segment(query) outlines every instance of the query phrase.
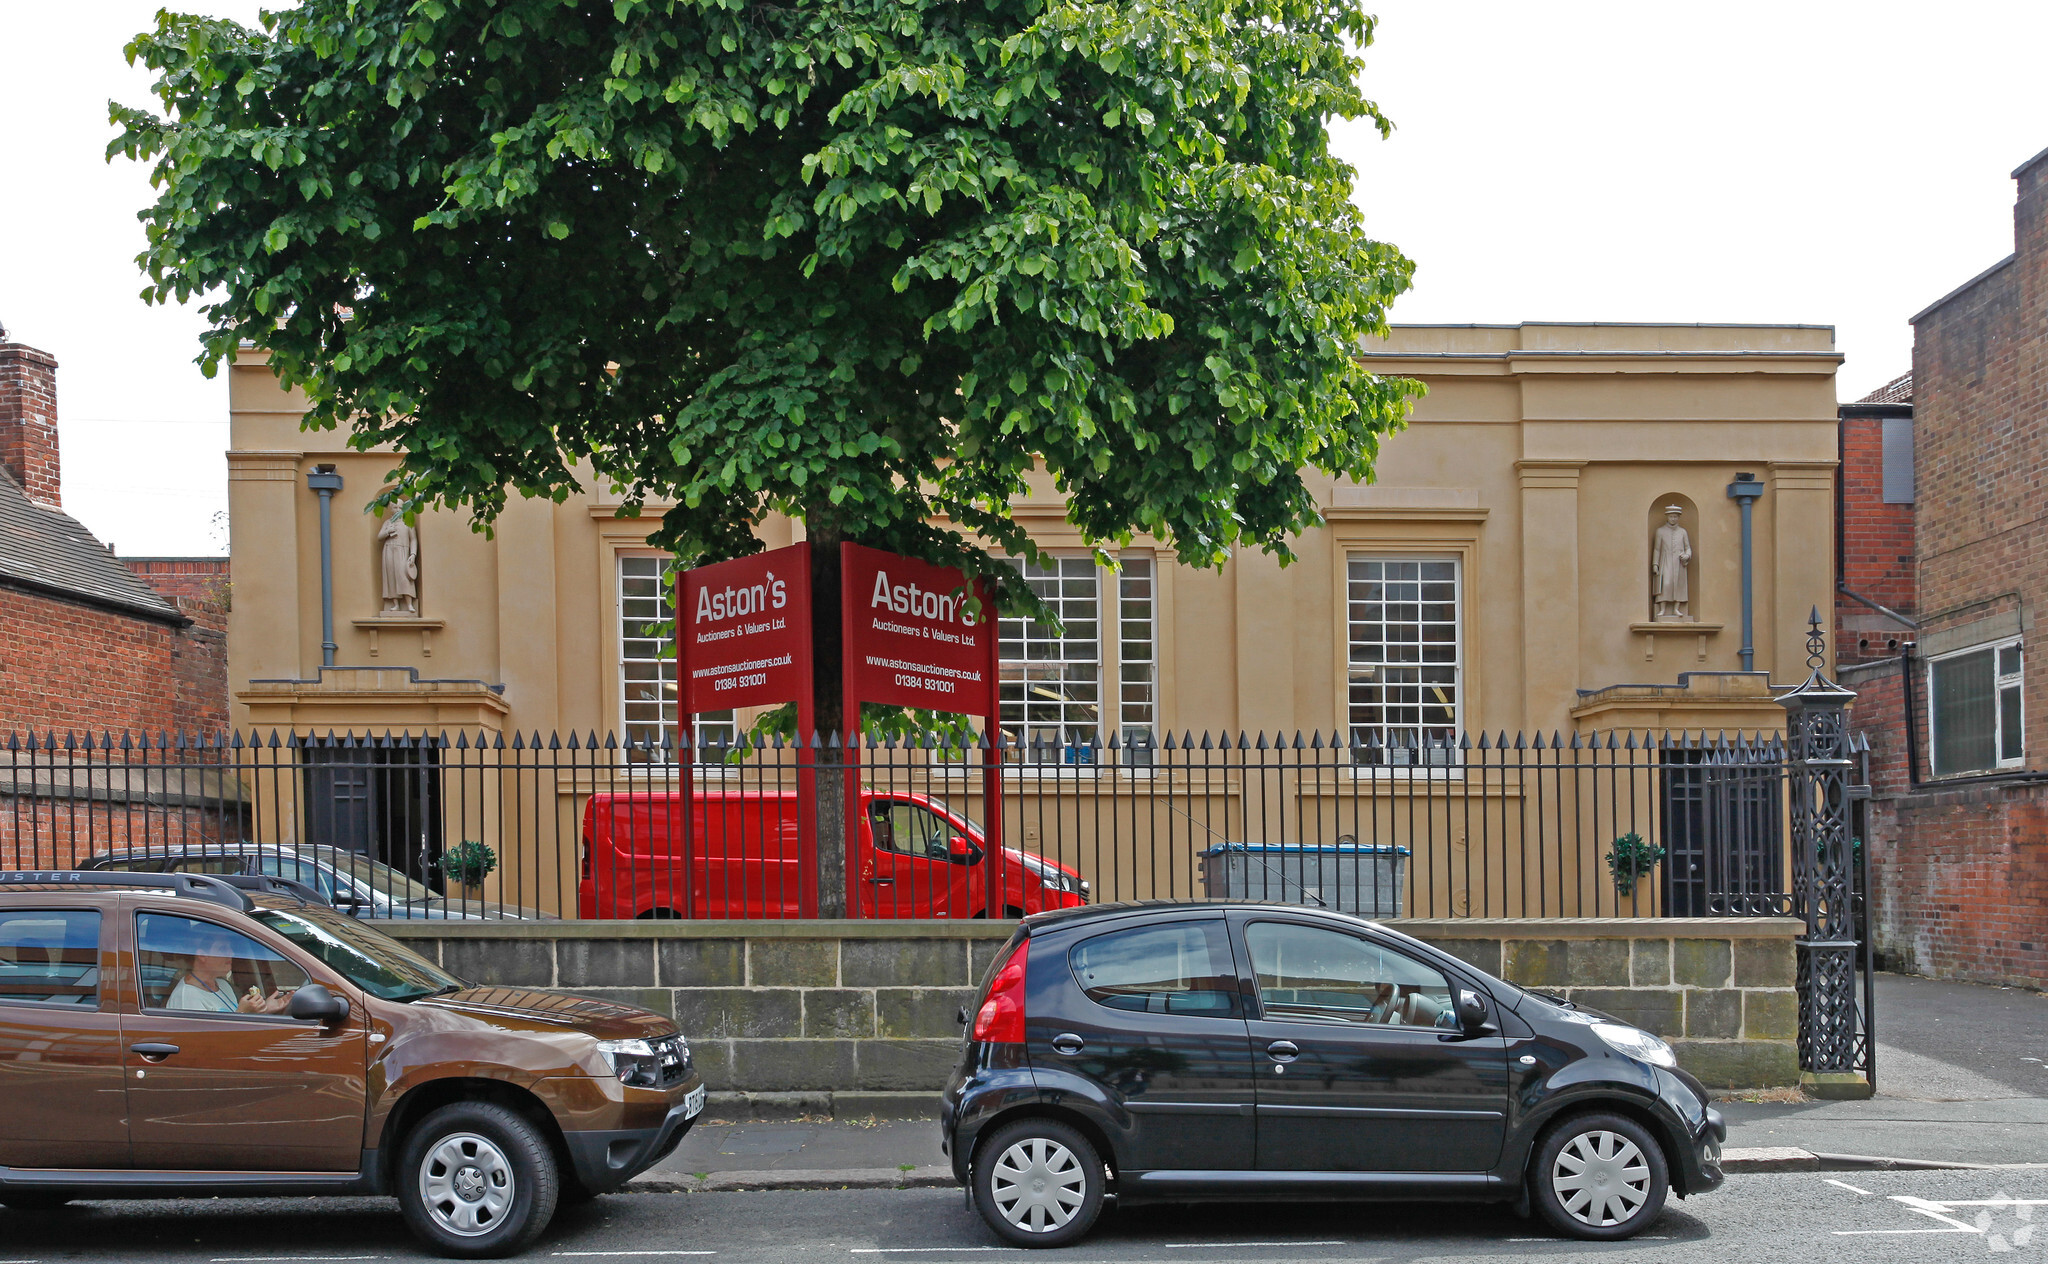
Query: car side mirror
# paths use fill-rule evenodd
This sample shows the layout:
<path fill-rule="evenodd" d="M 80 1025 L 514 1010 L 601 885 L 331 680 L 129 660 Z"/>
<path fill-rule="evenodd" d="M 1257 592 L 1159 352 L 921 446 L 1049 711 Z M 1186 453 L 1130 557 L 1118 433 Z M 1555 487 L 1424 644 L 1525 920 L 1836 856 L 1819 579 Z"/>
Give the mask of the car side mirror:
<path fill-rule="evenodd" d="M 350 1011 L 350 1006 L 346 999 L 334 995 L 323 984 L 309 983 L 295 990 L 290 999 L 286 1012 L 293 1019 L 333 1024 L 345 1021 Z"/>
<path fill-rule="evenodd" d="M 337 891 L 331 901 L 333 907 L 352 916 L 360 916 L 361 910 L 367 906 L 368 902 L 357 895 Z"/>
<path fill-rule="evenodd" d="M 1486 1034 L 1497 1029 L 1489 1022 L 1489 1011 L 1484 998 L 1474 991 L 1460 989 L 1455 1008 L 1459 1026 L 1466 1035 L 1471 1036 Z"/>
<path fill-rule="evenodd" d="M 957 863 L 972 863 L 981 859 L 983 853 L 970 839 L 962 835 L 954 835 L 949 839 L 948 848 L 950 858 Z"/>

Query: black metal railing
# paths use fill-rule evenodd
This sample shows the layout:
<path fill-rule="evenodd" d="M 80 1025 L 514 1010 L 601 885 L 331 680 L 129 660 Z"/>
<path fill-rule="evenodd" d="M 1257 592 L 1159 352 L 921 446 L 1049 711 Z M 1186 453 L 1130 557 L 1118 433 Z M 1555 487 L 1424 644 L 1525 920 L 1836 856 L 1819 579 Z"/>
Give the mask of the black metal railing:
<path fill-rule="evenodd" d="M 472 730 L 372 734 L 234 733 L 219 735 L 15 733 L 0 743 L 0 867 L 23 869 L 115 865 L 271 872 L 308 881 L 367 915 L 397 917 L 790 917 L 841 911 L 820 891 L 804 822 L 818 783 L 842 786 L 856 766 L 860 798 L 850 799 L 844 913 L 853 917 L 1004 917 L 1083 900 L 1254 898 L 1323 905 L 1377 917 L 1605 917 L 1793 914 L 1785 741 L 1777 733 L 1492 734 L 1404 747 L 1332 734 L 1198 733 L 1045 743 L 932 733 L 841 748 L 834 741 L 714 740 L 691 751 L 588 734 L 507 734 Z M 1001 847 L 983 829 L 989 768 L 1000 769 Z"/>

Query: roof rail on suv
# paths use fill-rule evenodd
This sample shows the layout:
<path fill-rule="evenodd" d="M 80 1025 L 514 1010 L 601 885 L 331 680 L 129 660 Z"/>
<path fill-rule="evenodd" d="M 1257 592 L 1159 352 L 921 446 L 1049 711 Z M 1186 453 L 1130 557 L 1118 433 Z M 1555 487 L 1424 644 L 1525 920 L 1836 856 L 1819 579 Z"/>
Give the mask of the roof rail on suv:
<path fill-rule="evenodd" d="M 250 911 L 255 906 L 244 893 L 219 876 L 185 873 L 172 874 L 74 870 L 70 871 L 0 871 L 0 889 L 19 886 L 76 886 L 142 888 L 165 890 L 177 896 L 208 901 L 242 912 Z"/>

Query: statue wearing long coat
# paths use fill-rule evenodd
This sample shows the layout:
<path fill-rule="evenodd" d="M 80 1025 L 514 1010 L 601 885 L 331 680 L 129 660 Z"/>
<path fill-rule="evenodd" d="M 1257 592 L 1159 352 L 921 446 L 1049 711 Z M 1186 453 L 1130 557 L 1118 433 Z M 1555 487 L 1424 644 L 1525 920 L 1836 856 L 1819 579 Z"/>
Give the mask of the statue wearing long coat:
<path fill-rule="evenodd" d="M 382 612 L 388 614 L 417 614 L 418 547 L 416 533 L 399 514 L 394 513 L 384 519 L 377 536 L 380 543 Z"/>
<path fill-rule="evenodd" d="M 1683 615 L 1689 599 L 1688 565 L 1692 557 L 1689 535 L 1676 521 L 1668 521 L 1656 531 L 1652 561 L 1654 584 L 1654 600 L 1658 614 L 1664 614 L 1666 605 L 1678 607 L 1671 613 Z"/>

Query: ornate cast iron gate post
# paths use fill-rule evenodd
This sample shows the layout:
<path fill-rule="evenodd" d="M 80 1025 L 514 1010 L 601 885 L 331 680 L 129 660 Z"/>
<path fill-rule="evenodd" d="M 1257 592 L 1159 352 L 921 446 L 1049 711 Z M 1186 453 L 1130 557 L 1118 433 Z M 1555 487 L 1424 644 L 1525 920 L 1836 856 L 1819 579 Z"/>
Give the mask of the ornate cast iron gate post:
<path fill-rule="evenodd" d="M 1787 710 L 1787 795 L 1792 856 L 1794 913 L 1806 920 L 1805 934 L 1797 941 L 1798 1051 L 1804 1085 L 1821 1096 L 1868 1096 L 1868 1087 L 1857 1073 L 1860 1020 L 1856 985 L 1858 944 L 1854 921 L 1849 785 L 1853 754 L 1846 707 L 1856 696 L 1824 675 L 1825 639 L 1817 607 L 1810 617 L 1807 681 L 1777 699 Z"/>

